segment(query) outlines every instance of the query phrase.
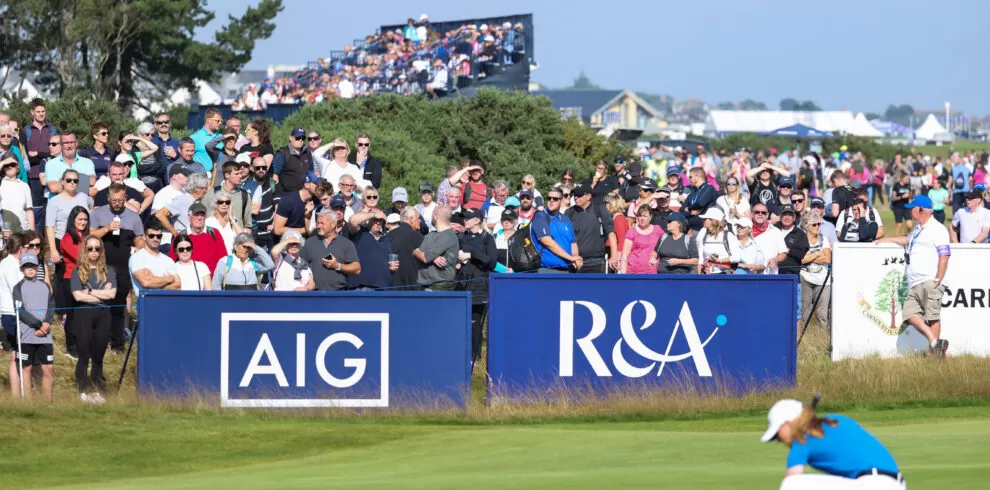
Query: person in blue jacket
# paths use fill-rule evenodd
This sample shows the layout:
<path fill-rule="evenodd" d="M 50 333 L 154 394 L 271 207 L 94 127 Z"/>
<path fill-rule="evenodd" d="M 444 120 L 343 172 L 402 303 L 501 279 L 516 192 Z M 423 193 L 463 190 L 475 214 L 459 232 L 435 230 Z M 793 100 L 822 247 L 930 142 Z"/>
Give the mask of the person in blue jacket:
<path fill-rule="evenodd" d="M 906 484 L 892 455 L 881 443 L 854 420 L 842 415 L 830 414 L 820 417 L 816 414 L 817 396 L 814 401 L 807 405 L 797 400 L 785 399 L 774 404 L 768 415 L 769 426 L 761 439 L 762 443 L 775 440 L 789 447 L 786 472 L 780 490 L 840 490 L 845 489 L 906 490 Z M 806 474 L 805 469 L 808 465 L 824 474 Z"/>

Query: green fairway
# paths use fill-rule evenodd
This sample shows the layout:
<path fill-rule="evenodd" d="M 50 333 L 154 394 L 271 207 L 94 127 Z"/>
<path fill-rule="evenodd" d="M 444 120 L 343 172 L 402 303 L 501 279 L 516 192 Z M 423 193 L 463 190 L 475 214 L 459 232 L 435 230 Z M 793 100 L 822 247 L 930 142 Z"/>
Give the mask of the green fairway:
<path fill-rule="evenodd" d="M 21 451 L 4 451 L 6 472 L 0 483 L 3 487 L 128 488 L 233 488 L 237 489 L 396 488 L 693 488 L 776 489 L 783 474 L 786 448 L 778 444 L 759 444 L 758 436 L 765 426 L 765 416 L 722 417 L 709 420 L 661 420 L 646 422 L 611 422 L 516 424 L 467 423 L 458 416 L 423 419 L 407 417 L 331 419 L 274 414 L 208 413 L 139 409 L 134 413 L 111 406 L 88 411 L 76 410 L 82 420 L 69 421 L 60 413 L 51 428 L 38 418 L 40 439 L 7 430 L 2 437 L 5 448 L 20 447 Z M 898 460 L 912 488 L 984 489 L 990 477 L 990 423 L 985 406 L 850 412 L 885 443 Z M 41 414 L 9 409 L 16 426 Z M 39 471 L 46 465 L 55 471 Z"/>

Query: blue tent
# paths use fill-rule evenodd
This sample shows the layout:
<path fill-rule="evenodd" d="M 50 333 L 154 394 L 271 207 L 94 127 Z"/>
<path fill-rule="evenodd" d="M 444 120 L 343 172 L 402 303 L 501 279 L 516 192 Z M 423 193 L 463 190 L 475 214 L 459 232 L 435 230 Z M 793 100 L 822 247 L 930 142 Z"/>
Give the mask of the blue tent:
<path fill-rule="evenodd" d="M 816 140 L 829 139 L 837 139 L 837 137 L 829 133 L 801 124 L 797 124 L 790 126 L 762 133 L 760 135 L 769 136 L 776 136 L 800 139 Z"/>

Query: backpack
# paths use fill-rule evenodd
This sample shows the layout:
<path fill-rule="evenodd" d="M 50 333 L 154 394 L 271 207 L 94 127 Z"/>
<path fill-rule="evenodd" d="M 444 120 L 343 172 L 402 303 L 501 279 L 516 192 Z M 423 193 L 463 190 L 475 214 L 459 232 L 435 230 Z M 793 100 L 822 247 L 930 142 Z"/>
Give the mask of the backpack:
<path fill-rule="evenodd" d="M 221 290 L 225 289 L 226 284 L 226 280 L 233 262 L 234 256 L 229 254 L 226 258 L 226 261 L 224 277 L 221 283 Z M 256 285 L 257 289 L 261 290 L 261 285 L 262 281 L 261 274 L 258 272 L 259 268 L 258 264 L 256 263 L 254 259 L 249 259 L 249 263 L 251 264 L 255 271 L 257 276 L 257 281 Z M 211 235 L 212 237 L 212 229 L 210 229 Z"/>
<path fill-rule="evenodd" d="M 532 235 L 531 222 L 520 226 L 514 234 L 509 238 L 507 246 L 507 254 L 508 262 L 506 265 L 511 268 L 516 272 L 524 272 L 536 270 L 541 266 L 541 256 L 535 245 Z"/>

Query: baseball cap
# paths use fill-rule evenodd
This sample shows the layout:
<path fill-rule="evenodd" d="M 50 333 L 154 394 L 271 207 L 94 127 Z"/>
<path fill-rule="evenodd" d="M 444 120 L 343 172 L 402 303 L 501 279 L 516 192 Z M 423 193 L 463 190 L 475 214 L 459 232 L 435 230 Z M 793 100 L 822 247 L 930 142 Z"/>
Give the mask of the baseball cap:
<path fill-rule="evenodd" d="M 291 243 L 302 244 L 303 242 L 302 235 L 298 231 L 292 230 L 287 230 L 282 236 L 280 243 Z"/>
<path fill-rule="evenodd" d="M 579 184 L 572 189 L 572 196 L 576 198 L 585 196 L 590 193 L 589 189 L 583 185 Z"/>
<path fill-rule="evenodd" d="M 31 265 L 35 266 L 40 265 L 36 254 L 31 252 L 27 252 L 22 254 L 20 258 L 20 266 L 23 267 L 27 265 Z"/>
<path fill-rule="evenodd" d="M 637 161 L 629 164 L 629 173 L 633 176 L 639 176 L 642 172 L 642 164 Z"/>
<path fill-rule="evenodd" d="M 419 192 L 421 193 L 426 192 L 434 192 L 434 187 L 432 183 L 427 181 L 425 181 L 420 184 L 419 188 Z"/>
<path fill-rule="evenodd" d="M 674 165 L 675 166 L 668 166 L 666 170 L 666 174 L 667 176 L 674 175 L 679 175 L 681 170 L 678 166 Z"/>
<path fill-rule="evenodd" d="M 511 221 L 515 221 L 519 218 L 516 212 L 510 209 L 505 209 L 501 215 L 501 220 L 504 221 L 508 220 Z"/>
<path fill-rule="evenodd" d="M 794 214 L 796 217 L 797 213 L 793 206 L 789 205 L 785 205 L 780 208 L 779 215 L 782 215 L 781 216 L 786 213 Z"/>
<path fill-rule="evenodd" d="M 482 213 L 479 209 L 473 208 L 469 208 L 464 210 L 463 210 L 462 214 L 465 221 L 472 219 L 482 219 Z"/>
<path fill-rule="evenodd" d="M 928 196 L 920 195 L 914 197 L 912 201 L 905 205 L 905 208 L 909 209 L 913 208 L 918 207 L 925 209 L 932 209 L 933 205 L 931 200 Z"/>
<path fill-rule="evenodd" d="M 815 197 L 811 199 L 810 203 L 811 207 L 824 207 L 825 205 L 825 201 L 821 198 Z"/>
<path fill-rule="evenodd" d="M 982 199 L 983 197 L 983 192 L 979 190 L 974 189 L 966 193 L 966 199 Z"/>
<path fill-rule="evenodd" d="M 651 179 L 647 178 L 639 182 L 638 187 L 643 190 L 651 191 L 657 188 L 656 182 Z"/>
<path fill-rule="evenodd" d="M 399 214 L 395 213 L 390 213 L 386 218 L 386 223 L 388 224 L 392 224 L 399 223 L 401 220 Z"/>
<path fill-rule="evenodd" d="M 133 160 L 129 154 L 125 152 L 126 153 L 121 153 L 116 157 L 114 161 L 120 163 L 129 164 L 133 163 Z"/>
<path fill-rule="evenodd" d="M 298 138 L 301 137 L 305 137 L 306 133 L 305 129 L 300 127 L 297 127 L 292 129 L 290 136 Z"/>
<path fill-rule="evenodd" d="M 620 154 L 615 156 L 614 163 L 619 164 L 624 164 L 625 162 L 625 158 L 624 156 Z"/>
<path fill-rule="evenodd" d="M 682 228 L 686 229 L 687 225 L 687 219 L 684 213 L 678 212 L 671 212 L 667 217 L 668 222 L 673 222 L 675 221 L 681 224 Z"/>
<path fill-rule="evenodd" d="M 519 192 L 519 198 L 527 197 L 531 198 L 535 197 L 532 189 L 524 189 Z"/>
<path fill-rule="evenodd" d="M 188 212 L 191 216 L 199 213 L 207 214 L 207 210 L 206 206 L 201 203 L 196 203 L 192 204 L 189 208 Z"/>
<path fill-rule="evenodd" d="M 768 442 L 776 437 L 777 433 L 783 424 L 793 420 L 800 416 L 803 409 L 803 403 L 797 400 L 791 399 L 785 399 L 777 402 L 772 406 L 768 413 L 768 428 L 761 438 L 761 442 Z"/>
<path fill-rule="evenodd" d="M 330 201 L 330 209 L 341 208 L 346 208 L 346 202 L 343 196 L 339 195 L 334 195 Z"/>
<path fill-rule="evenodd" d="M 752 228 L 753 224 L 751 219 L 747 217 L 741 217 L 741 218 L 736 219 L 734 224 L 737 226 L 742 226 L 748 228 Z"/>
<path fill-rule="evenodd" d="M 392 192 L 392 202 L 408 202 L 408 194 L 405 188 L 401 187 L 396 187 Z"/>
<path fill-rule="evenodd" d="M 506 199 L 504 206 L 507 208 L 512 207 L 520 207 L 520 202 L 518 198 L 514 196 L 510 196 L 510 197 Z"/>
<path fill-rule="evenodd" d="M 722 221 L 724 218 L 724 213 L 715 206 L 711 207 L 698 217 L 702 219 L 710 219 L 718 221 Z"/>
<path fill-rule="evenodd" d="M 794 187 L 794 180 L 790 177 L 781 177 L 778 182 L 778 186 L 789 186 Z"/>

